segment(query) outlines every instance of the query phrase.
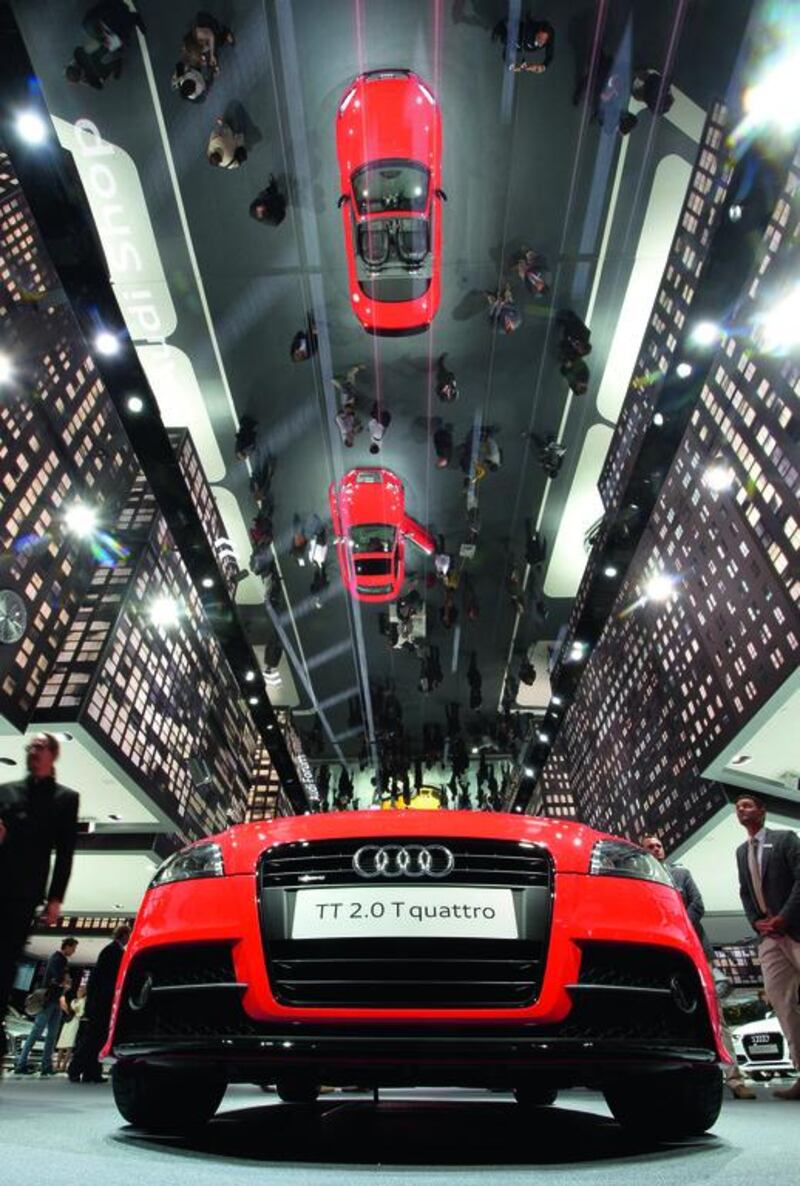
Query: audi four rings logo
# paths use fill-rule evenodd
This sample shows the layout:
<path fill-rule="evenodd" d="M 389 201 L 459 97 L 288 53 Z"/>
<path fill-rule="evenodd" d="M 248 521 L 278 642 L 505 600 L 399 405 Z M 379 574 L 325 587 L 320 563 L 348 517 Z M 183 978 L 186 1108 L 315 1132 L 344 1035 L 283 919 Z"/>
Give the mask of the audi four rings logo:
<path fill-rule="evenodd" d="M 360 877 L 368 879 L 400 877 L 417 878 L 428 877 L 437 879 L 446 877 L 454 868 L 454 857 L 449 849 L 441 845 L 370 845 L 359 848 L 353 856 L 353 869 Z"/>

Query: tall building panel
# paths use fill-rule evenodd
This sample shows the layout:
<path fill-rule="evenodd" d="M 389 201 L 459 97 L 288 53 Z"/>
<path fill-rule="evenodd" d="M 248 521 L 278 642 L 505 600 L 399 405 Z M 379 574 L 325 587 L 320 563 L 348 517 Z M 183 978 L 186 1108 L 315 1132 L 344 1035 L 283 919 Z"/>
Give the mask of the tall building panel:
<path fill-rule="evenodd" d="M 545 801 L 554 790 L 566 765 L 580 816 L 593 824 L 636 836 L 645 828 L 657 828 L 671 849 L 688 837 L 727 801 L 718 787 L 702 780 L 702 772 L 781 686 L 800 659 L 800 526 L 795 515 L 800 491 L 800 367 L 769 340 L 768 322 L 761 322 L 767 288 L 771 305 L 782 300 L 793 283 L 790 252 L 800 236 L 797 162 L 788 173 L 753 272 L 730 316 L 730 329 L 718 349 L 605 628 L 588 661 L 543 776 Z M 664 601 L 648 600 L 646 590 L 653 575 L 669 576 L 673 588 Z M 730 480 L 722 490 L 706 476 L 713 465 Z"/>

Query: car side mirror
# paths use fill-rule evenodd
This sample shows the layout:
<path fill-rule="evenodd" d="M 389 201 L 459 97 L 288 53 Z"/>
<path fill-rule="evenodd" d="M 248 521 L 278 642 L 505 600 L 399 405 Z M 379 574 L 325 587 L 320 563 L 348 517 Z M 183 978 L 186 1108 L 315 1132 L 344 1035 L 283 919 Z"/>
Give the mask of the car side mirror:
<path fill-rule="evenodd" d="M 443 201 L 447 201 L 447 196 L 445 192 L 439 188 L 434 191 L 436 197 Z"/>
<path fill-rule="evenodd" d="M 337 204 L 337 208 L 341 208 L 345 202 L 350 201 L 349 196 L 346 192 L 339 197 Z"/>

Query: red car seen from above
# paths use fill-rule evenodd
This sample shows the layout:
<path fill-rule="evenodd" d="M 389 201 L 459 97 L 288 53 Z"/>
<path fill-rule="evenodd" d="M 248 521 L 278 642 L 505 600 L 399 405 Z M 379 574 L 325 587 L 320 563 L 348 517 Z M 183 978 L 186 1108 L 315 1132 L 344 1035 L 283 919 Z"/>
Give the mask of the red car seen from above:
<path fill-rule="evenodd" d="M 387 68 L 359 75 L 344 93 L 338 109 L 336 133 L 344 237 L 352 308 L 363 327 L 371 333 L 399 335 L 424 331 L 435 317 L 440 301 L 441 225 L 441 115 L 435 98 L 428 86 L 411 70 Z"/>
<path fill-rule="evenodd" d="M 402 480 L 392 471 L 378 467 L 359 467 L 351 470 L 329 488 L 329 501 L 339 564 L 343 582 L 352 596 L 365 602 L 389 602 L 399 598 L 405 576 L 405 542 L 407 538 L 428 555 L 435 551 L 435 541 L 428 531 L 406 514 L 405 507 L 405 492 Z"/>
<path fill-rule="evenodd" d="M 553 1102 L 559 1090 L 580 1084 L 602 1090 L 615 1118 L 635 1132 L 687 1137 L 712 1127 L 721 1106 L 723 1050 L 713 978 L 679 892 L 663 864 L 631 843 L 571 821 L 482 812 L 405 810 L 314 814 L 239 825 L 178 851 L 159 868 L 144 898 L 118 976 L 107 1052 L 116 1058 L 112 1076 L 116 1104 L 128 1122 L 154 1130 L 177 1131 L 209 1120 L 230 1083 L 276 1084 L 282 1100 L 312 1104 L 322 1084 L 417 1086 L 449 1085 L 513 1090 L 520 1105 L 529 1109 Z"/>

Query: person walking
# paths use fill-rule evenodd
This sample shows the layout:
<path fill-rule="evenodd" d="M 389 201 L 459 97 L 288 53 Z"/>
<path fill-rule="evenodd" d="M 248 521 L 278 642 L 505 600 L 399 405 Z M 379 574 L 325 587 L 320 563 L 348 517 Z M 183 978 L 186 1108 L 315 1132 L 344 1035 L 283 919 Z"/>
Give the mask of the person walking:
<path fill-rule="evenodd" d="M 348 448 L 353 447 L 355 435 L 363 431 L 363 425 L 357 414 L 355 404 L 353 400 L 348 399 L 336 415 L 335 420 L 343 445 Z"/>
<path fill-rule="evenodd" d="M 549 22 L 526 15 L 519 20 L 515 40 L 508 44 L 508 22 L 504 18 L 495 25 L 492 32 L 492 39 L 501 42 L 502 55 L 510 71 L 540 74 L 545 72 L 552 62 L 554 55 L 555 33 L 553 26 Z"/>
<path fill-rule="evenodd" d="M 44 979 L 44 1001 L 42 1009 L 36 1015 L 33 1026 L 22 1048 L 14 1069 L 17 1075 L 31 1074 L 28 1062 L 34 1044 L 44 1036 L 44 1046 L 40 1068 L 40 1078 L 54 1075 L 53 1055 L 63 1016 L 60 1004 L 69 960 L 77 949 L 78 941 L 71 937 L 63 940 L 59 949 L 50 956 L 47 962 Z"/>
<path fill-rule="evenodd" d="M 248 414 L 241 416 L 239 427 L 236 433 L 234 445 L 237 459 L 244 461 L 253 453 L 256 447 L 258 426 L 257 420 Z"/>
<path fill-rule="evenodd" d="M 371 441 L 369 449 L 371 454 L 379 454 L 383 441 L 392 419 L 391 413 L 386 409 L 381 409 L 377 401 L 372 406 L 368 429 Z"/>
<path fill-rule="evenodd" d="M 749 839 L 736 850 L 741 902 L 750 923 L 759 936 L 758 954 L 766 993 L 788 1043 L 795 1070 L 800 1072 L 800 1007 L 797 1002 L 800 991 L 800 838 L 794 831 L 765 828 L 766 807 L 762 799 L 752 794 L 743 794 L 736 799 L 735 810 L 738 821 L 747 831 Z M 800 1078 L 790 1088 L 773 1092 L 774 1097 L 785 1100 L 800 1100 Z"/>
<path fill-rule="evenodd" d="M 287 203 L 286 197 L 280 190 L 274 175 L 270 174 L 268 185 L 258 193 L 251 203 L 249 209 L 250 216 L 257 221 L 273 226 L 278 226 L 285 218 Z"/>
<path fill-rule="evenodd" d="M 459 393 L 456 378 L 454 372 L 446 366 L 445 360 L 448 354 L 442 353 L 437 360 L 436 381 L 436 395 L 444 403 L 454 402 L 458 397 Z"/>
<path fill-rule="evenodd" d="M 702 925 L 705 908 L 700 891 L 689 869 L 676 862 L 667 860 L 666 853 L 659 836 L 654 833 L 647 833 L 642 838 L 640 845 L 667 868 L 677 889 L 680 893 L 690 921 L 697 935 L 713 974 L 715 954 Z M 724 1070 L 725 1082 L 735 1099 L 757 1099 L 756 1092 L 745 1083 L 737 1061 L 731 1033 L 724 1019 L 720 1001 L 720 1027 L 724 1044 L 733 1061 Z"/>
<path fill-rule="evenodd" d="M 489 321 L 497 329 L 507 335 L 518 329 L 522 321 L 522 317 L 517 306 L 514 301 L 510 285 L 506 283 L 498 287 L 496 292 L 486 290 L 484 294 L 489 305 Z"/>
<path fill-rule="evenodd" d="M 117 978 L 123 955 L 131 934 L 131 927 L 127 924 L 121 924 L 115 929 L 112 941 L 102 948 L 89 978 L 83 1021 L 80 1027 L 73 1056 L 68 1071 L 69 1082 L 104 1082 L 99 1061 L 99 1054 L 107 1039 Z"/>
<path fill-rule="evenodd" d="M 42 922 L 53 926 L 61 914 L 61 905 L 69 882 L 77 834 L 79 795 L 56 781 L 55 765 L 59 754 L 59 742 L 52 733 L 41 733 L 32 737 L 26 748 L 27 779 L 0 785 L 0 1047 L 0 1058 L 5 1047 L 2 1025 L 7 1009 L 17 962 L 22 952 L 37 906 L 46 899 Z M 55 859 L 48 883 L 50 860 L 54 851 Z"/>
<path fill-rule="evenodd" d="M 453 448 L 453 440 L 452 433 L 449 427 L 440 423 L 433 434 L 433 443 L 436 459 L 435 463 L 437 468 L 443 469 L 448 467 L 452 458 Z"/>
<path fill-rule="evenodd" d="M 295 334 L 290 345 L 290 360 L 295 363 L 309 360 L 317 351 L 318 346 L 317 339 L 317 332 L 313 316 L 309 313 L 307 317 L 307 327 L 300 330 Z"/>
<path fill-rule="evenodd" d="M 522 247 L 520 256 L 515 263 L 516 271 L 529 293 L 535 298 L 543 298 L 550 294 L 550 286 L 548 282 L 548 272 L 545 258 L 539 253 L 530 248 Z"/>
<path fill-rule="evenodd" d="M 631 86 L 631 94 L 633 98 L 644 103 L 653 115 L 657 116 L 666 114 L 671 108 L 674 102 L 674 95 L 669 86 L 664 84 L 663 77 L 660 71 L 653 69 L 638 69 L 633 76 Z"/>
<path fill-rule="evenodd" d="M 181 52 L 181 61 L 191 68 L 200 69 L 209 69 L 215 74 L 219 73 L 219 52 L 223 46 L 234 46 L 235 38 L 230 28 L 222 24 L 212 15 L 205 11 L 199 11 L 191 27 L 184 37 Z"/>
<path fill-rule="evenodd" d="M 59 1002 L 65 1018 L 63 1022 L 56 1046 L 56 1056 L 55 1069 L 56 1073 L 66 1072 L 72 1057 L 79 1027 L 85 1008 L 86 989 L 85 985 L 80 985 L 74 998 L 67 987 Z"/>
<path fill-rule="evenodd" d="M 106 50 L 113 52 L 121 49 L 132 41 L 136 28 L 146 35 L 146 26 L 140 14 L 130 7 L 122 0 L 102 0 L 87 11 L 82 21 L 82 25 L 88 36 L 103 46 Z"/>
<path fill-rule="evenodd" d="M 588 389 L 590 374 L 589 368 L 583 358 L 570 355 L 561 363 L 560 372 L 567 380 L 570 391 L 577 396 L 585 394 Z"/>
<path fill-rule="evenodd" d="M 210 165 L 217 168 L 228 169 L 238 168 L 246 162 L 248 154 L 245 144 L 245 137 L 243 131 L 236 131 L 221 117 L 217 117 L 209 137 L 207 148 L 207 160 Z"/>
<path fill-rule="evenodd" d="M 110 78 L 119 79 L 122 71 L 122 56 L 120 50 L 110 52 L 102 45 L 96 45 L 89 50 L 84 46 L 74 47 L 72 58 L 65 68 L 64 75 L 67 81 L 73 84 L 82 84 L 101 91 Z"/>

